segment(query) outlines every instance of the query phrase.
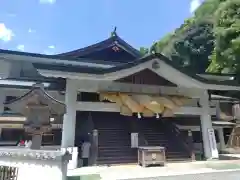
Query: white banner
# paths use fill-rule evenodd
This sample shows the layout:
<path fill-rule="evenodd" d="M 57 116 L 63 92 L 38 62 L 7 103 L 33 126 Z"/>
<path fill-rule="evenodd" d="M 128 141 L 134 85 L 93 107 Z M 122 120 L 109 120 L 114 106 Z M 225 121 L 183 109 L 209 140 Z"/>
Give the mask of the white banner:
<path fill-rule="evenodd" d="M 131 148 L 137 148 L 138 146 L 138 133 L 131 133 Z"/>
<path fill-rule="evenodd" d="M 208 131 L 208 137 L 211 150 L 212 156 L 212 158 L 218 158 L 219 156 L 217 146 L 216 140 L 215 133 L 213 128 L 209 128 Z"/>

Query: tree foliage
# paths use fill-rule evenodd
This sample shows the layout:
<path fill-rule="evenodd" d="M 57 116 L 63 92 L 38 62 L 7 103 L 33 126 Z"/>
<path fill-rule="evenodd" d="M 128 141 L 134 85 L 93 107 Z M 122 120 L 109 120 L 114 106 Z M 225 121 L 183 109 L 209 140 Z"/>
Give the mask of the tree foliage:
<path fill-rule="evenodd" d="M 163 54 L 182 67 L 186 67 L 193 72 L 200 73 L 207 71 L 212 72 L 240 72 L 240 4 L 240 0 L 205 0 L 203 4 L 195 11 L 194 16 L 185 20 L 183 24 L 172 33 L 167 35 L 153 44 L 149 51 L 152 52 L 158 52 Z"/>
<path fill-rule="evenodd" d="M 205 71 L 205 70 L 209 64 L 208 57 L 211 53 L 213 48 L 213 41 L 214 39 L 212 29 L 213 25 L 211 21 L 195 21 L 191 17 L 191 19 L 186 20 L 184 24 L 179 28 L 174 32 L 176 33 L 167 36 L 158 42 L 155 43 L 152 48 L 157 52 L 162 53 L 179 65 L 179 66 L 186 67 L 191 71 L 200 73 Z"/>
<path fill-rule="evenodd" d="M 221 4 L 217 11 L 215 15 L 214 29 L 215 41 L 215 47 L 213 55 L 211 64 L 208 69 L 208 71 L 215 72 L 221 72 L 227 69 L 228 69 L 229 72 L 240 72 L 240 58 L 239 60 L 240 54 L 240 1 L 238 0 L 230 0 Z"/>
<path fill-rule="evenodd" d="M 140 50 L 139 50 L 142 56 L 143 54 L 143 56 L 149 53 L 149 49 L 144 47 L 140 47 Z"/>
<path fill-rule="evenodd" d="M 215 18 L 213 16 L 216 11 L 221 3 L 227 1 L 225 0 L 205 0 L 202 4 L 195 12 L 195 19 L 199 20 L 200 18 L 200 20 L 205 19 L 211 19 Z"/>

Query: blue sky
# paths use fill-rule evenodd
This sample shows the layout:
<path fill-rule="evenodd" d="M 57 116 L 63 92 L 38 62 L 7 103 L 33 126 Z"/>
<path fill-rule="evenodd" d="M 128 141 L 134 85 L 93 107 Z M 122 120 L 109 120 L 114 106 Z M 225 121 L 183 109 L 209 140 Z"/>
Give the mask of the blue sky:
<path fill-rule="evenodd" d="M 150 0 L 146 1 L 142 0 L 139 1 L 135 0 L 1 0 L 0 15 L 0 48 L 7 49 L 31 52 L 50 54 L 58 53 L 76 49 L 101 41 L 109 37 L 112 30 L 116 25 L 118 35 L 136 48 L 142 47 L 149 47 L 154 41 L 158 40 L 167 33 L 172 31 L 183 23 L 184 19 L 191 16 L 195 9 L 201 4 L 202 0 Z"/>

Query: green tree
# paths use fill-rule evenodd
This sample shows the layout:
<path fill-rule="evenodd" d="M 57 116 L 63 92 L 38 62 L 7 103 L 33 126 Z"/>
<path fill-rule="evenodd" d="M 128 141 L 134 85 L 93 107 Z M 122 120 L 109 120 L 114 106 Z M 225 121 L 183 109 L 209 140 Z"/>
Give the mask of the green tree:
<path fill-rule="evenodd" d="M 151 46 L 150 51 L 150 52 L 154 52 L 153 51 L 157 53 L 162 53 L 164 49 L 169 43 L 172 38 L 173 38 L 174 34 L 172 33 L 170 34 L 168 34 L 165 36 L 160 40 L 156 42 Z"/>
<path fill-rule="evenodd" d="M 179 38 L 175 41 L 174 46 L 175 52 L 170 58 L 173 60 L 177 57 L 178 64 L 189 69 L 189 70 L 194 72 L 201 73 L 205 71 L 209 64 L 209 59 L 208 59 L 211 54 L 214 47 L 214 38 L 212 30 L 213 28 L 212 22 L 204 21 L 202 22 L 196 22 L 187 27 Z"/>
<path fill-rule="evenodd" d="M 213 16 L 216 11 L 221 3 L 227 1 L 225 0 L 205 0 L 201 5 L 195 12 L 195 17 L 193 17 L 197 20 L 208 19 L 213 19 Z"/>
<path fill-rule="evenodd" d="M 140 47 L 139 52 L 140 50 L 141 55 L 143 55 L 143 56 L 149 53 L 149 49 L 144 47 Z"/>
<path fill-rule="evenodd" d="M 197 22 L 192 18 L 186 20 L 184 24 L 179 28 L 175 30 L 174 34 L 169 35 L 153 45 L 152 48 L 156 52 L 162 53 L 173 61 L 180 66 L 188 68 L 191 71 L 199 73 L 205 72 L 206 68 L 208 67 L 209 63 L 208 57 L 210 56 L 214 46 L 214 41 L 213 43 L 214 38 L 212 30 L 213 29 L 213 25 L 211 21 L 201 21 Z"/>
<path fill-rule="evenodd" d="M 210 66 L 208 67 L 207 71 L 212 72 L 219 72 L 226 71 L 227 68 L 229 72 L 240 72 L 240 16 L 240 0 L 227 0 L 221 4 L 216 12 L 215 17 L 214 27 L 215 43 L 215 48 L 211 57 L 212 59 Z"/>

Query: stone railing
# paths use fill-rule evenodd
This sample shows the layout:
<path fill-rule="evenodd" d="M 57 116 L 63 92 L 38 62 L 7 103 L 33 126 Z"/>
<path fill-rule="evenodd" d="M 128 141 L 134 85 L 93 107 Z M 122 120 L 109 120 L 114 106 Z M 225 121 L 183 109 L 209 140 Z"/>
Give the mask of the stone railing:
<path fill-rule="evenodd" d="M 56 180 L 66 180 L 67 167 L 68 163 L 71 158 L 71 154 L 66 149 L 56 150 L 32 150 L 24 148 L 19 148 L 0 148 L 0 166 L 10 167 L 14 167 L 18 169 L 18 173 L 17 178 L 19 180 Z"/>

